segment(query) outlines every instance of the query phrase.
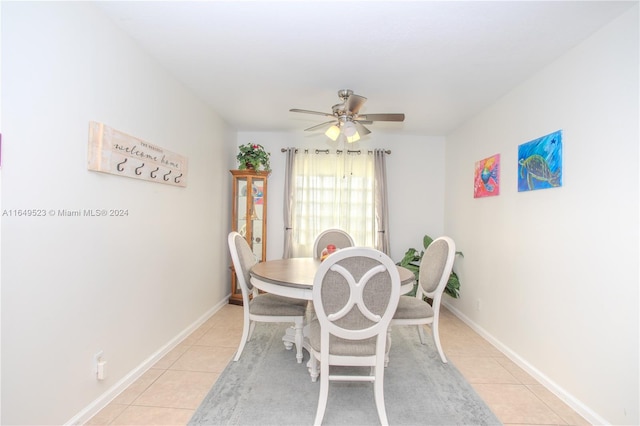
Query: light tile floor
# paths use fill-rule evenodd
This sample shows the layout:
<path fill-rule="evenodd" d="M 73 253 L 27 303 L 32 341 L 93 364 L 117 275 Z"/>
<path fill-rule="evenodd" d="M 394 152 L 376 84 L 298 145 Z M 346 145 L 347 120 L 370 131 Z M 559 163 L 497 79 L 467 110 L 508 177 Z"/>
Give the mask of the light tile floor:
<path fill-rule="evenodd" d="M 242 308 L 234 305 L 226 305 L 89 421 L 87 425 L 185 425 L 235 353 L 242 330 Z M 447 356 L 474 388 L 504 425 L 588 425 L 589 423 L 455 316 L 449 311 L 443 308 L 440 328 L 443 347 Z"/>

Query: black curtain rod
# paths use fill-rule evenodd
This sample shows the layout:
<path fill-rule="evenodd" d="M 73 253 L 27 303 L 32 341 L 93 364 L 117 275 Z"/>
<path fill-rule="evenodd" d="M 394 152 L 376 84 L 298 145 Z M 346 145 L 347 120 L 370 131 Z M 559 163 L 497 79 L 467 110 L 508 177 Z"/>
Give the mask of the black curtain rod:
<path fill-rule="evenodd" d="M 328 149 L 323 150 L 317 149 L 313 150 L 316 154 L 321 153 L 327 153 L 327 154 L 331 151 Z M 363 151 L 359 150 L 347 150 L 348 154 L 352 153 L 359 154 Z M 391 154 L 391 150 L 384 150 L 385 154 Z M 281 148 L 281 152 L 286 152 L 288 148 Z M 343 152 L 342 150 L 337 150 L 335 151 L 339 154 Z M 366 152 L 370 154 L 374 152 L 371 150 Z M 297 153 L 299 149 L 295 149 L 295 153 Z M 306 149 L 303 151 L 308 152 L 309 150 L 310 149 Z"/>

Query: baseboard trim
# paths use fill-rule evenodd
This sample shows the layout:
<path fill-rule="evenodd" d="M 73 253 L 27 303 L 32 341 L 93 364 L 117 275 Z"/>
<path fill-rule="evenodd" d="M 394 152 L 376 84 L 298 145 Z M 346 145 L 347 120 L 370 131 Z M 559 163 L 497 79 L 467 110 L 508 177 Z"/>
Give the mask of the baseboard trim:
<path fill-rule="evenodd" d="M 538 381 L 542 385 L 588 421 L 591 425 L 605 425 L 610 424 L 587 406 L 548 377 L 530 364 L 523 358 L 477 324 L 459 310 L 443 300 L 442 304 L 457 317 L 490 343 L 517 365 Z"/>
<path fill-rule="evenodd" d="M 67 425 L 80 425 L 84 424 L 112 401 L 168 353 L 172 350 L 204 323 L 219 310 L 228 303 L 228 297 L 226 297 L 206 312 L 199 318 L 167 343 L 105 392 L 71 419 L 64 424 Z"/>

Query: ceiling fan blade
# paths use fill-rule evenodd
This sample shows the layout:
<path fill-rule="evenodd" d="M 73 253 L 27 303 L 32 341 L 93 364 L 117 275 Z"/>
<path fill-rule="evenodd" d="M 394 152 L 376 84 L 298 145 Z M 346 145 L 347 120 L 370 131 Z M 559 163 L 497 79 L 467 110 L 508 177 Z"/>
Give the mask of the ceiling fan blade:
<path fill-rule="evenodd" d="M 367 129 L 367 128 L 357 121 L 354 121 L 354 123 L 356 127 L 358 133 L 362 136 L 366 135 L 371 133 L 371 131 Z"/>
<path fill-rule="evenodd" d="M 367 98 L 358 95 L 352 94 L 348 97 L 346 104 L 348 112 L 349 111 L 355 115 L 356 114 L 357 114 L 360 109 L 364 104 L 366 102 Z"/>
<path fill-rule="evenodd" d="M 382 114 L 369 114 L 359 115 L 357 119 L 362 119 L 368 121 L 388 121 L 401 122 L 405 120 L 405 115 L 401 113 L 384 113 Z"/>
<path fill-rule="evenodd" d="M 324 127 L 330 124 L 337 124 L 337 122 L 335 121 L 329 121 L 307 128 L 308 129 L 304 129 L 304 131 L 311 131 L 316 130 L 320 128 Z"/>
<path fill-rule="evenodd" d="M 304 113 L 309 114 L 320 115 L 330 117 L 334 117 L 333 114 L 322 112 L 313 111 L 300 109 L 290 109 L 290 112 Z"/>

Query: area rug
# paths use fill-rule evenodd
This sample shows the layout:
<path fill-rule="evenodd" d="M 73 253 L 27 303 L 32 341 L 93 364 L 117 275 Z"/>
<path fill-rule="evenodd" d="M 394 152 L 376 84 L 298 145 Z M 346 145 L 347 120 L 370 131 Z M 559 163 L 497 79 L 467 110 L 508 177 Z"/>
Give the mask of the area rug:
<path fill-rule="evenodd" d="M 306 365 L 309 355 L 305 350 L 303 364 L 296 363 L 295 350 L 287 351 L 281 340 L 287 325 L 258 323 L 253 338 L 247 344 L 239 361 L 230 363 L 222 373 L 189 422 L 190 425 L 312 425 L 315 417 L 319 392 L 319 382 L 312 383 Z M 425 345 L 421 345 L 415 327 L 393 327 L 389 367 L 385 368 L 384 391 L 388 420 L 391 425 L 500 425 L 499 421 L 450 361 L 443 365 L 431 340 Z M 328 402 L 323 425 L 379 425 L 371 383 L 358 383 L 330 382 Z"/>

